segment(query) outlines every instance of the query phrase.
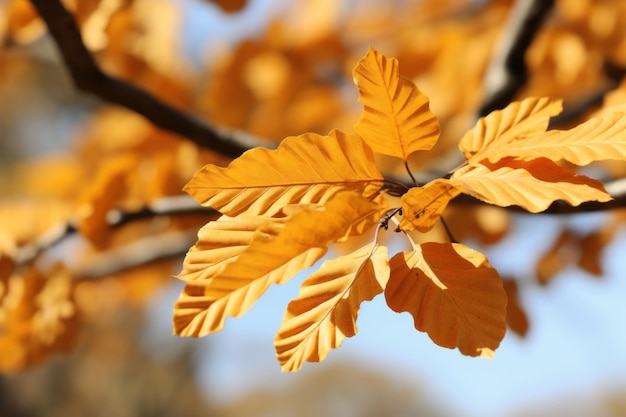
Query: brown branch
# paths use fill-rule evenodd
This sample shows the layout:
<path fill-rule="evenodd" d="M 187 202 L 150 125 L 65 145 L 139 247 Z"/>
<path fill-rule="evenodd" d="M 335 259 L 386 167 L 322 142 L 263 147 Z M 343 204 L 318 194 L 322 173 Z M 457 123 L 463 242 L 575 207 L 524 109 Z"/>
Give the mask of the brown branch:
<path fill-rule="evenodd" d="M 479 112 L 479 116 L 484 116 L 495 110 L 503 108 L 511 102 L 518 91 L 526 82 L 528 77 L 525 59 L 526 51 L 540 28 L 545 18 L 552 9 L 554 4 L 554 0 L 517 0 L 510 11 L 508 20 L 505 25 L 505 31 L 495 52 L 485 76 L 484 83 L 486 99 Z"/>
<path fill-rule="evenodd" d="M 59 0 L 30 0 L 47 26 L 50 34 L 55 41 L 75 85 L 79 90 L 93 94 L 111 103 L 123 106 L 143 116 L 158 127 L 176 133 L 202 147 L 235 158 L 248 149 L 258 146 L 271 147 L 276 145 L 240 132 L 231 132 L 206 125 L 162 102 L 143 90 L 108 75 L 101 70 L 84 44 L 80 31 L 72 16 Z"/>

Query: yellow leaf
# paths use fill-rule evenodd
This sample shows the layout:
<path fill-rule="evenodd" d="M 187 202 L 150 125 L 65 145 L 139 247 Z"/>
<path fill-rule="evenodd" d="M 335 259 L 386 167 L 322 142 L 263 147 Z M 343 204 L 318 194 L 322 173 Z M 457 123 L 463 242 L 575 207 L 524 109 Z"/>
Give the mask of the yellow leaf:
<path fill-rule="evenodd" d="M 488 151 L 488 157 L 493 161 L 508 155 L 514 155 L 522 159 L 528 160 L 543 156 L 556 161 L 564 160 L 580 166 L 588 164 L 593 161 L 610 160 L 626 160 L 626 113 L 612 113 L 604 116 L 593 118 L 569 130 L 551 130 L 543 133 L 521 138 L 505 145 Z"/>
<path fill-rule="evenodd" d="M 80 319 L 74 301 L 73 292 L 74 284 L 68 270 L 60 265 L 56 265 L 49 270 L 41 271 L 30 268 L 22 275 L 14 274 L 7 283 L 7 293 L 0 306 L 0 372 L 5 373 L 19 372 L 40 363 L 54 353 L 70 351 L 77 339 Z"/>
<path fill-rule="evenodd" d="M 461 244 L 447 243 L 426 243 L 416 246 L 414 251 L 396 254 L 390 261 L 390 278 L 385 291 L 385 297 L 390 308 L 397 312 L 407 311 L 413 316 L 416 330 L 425 331 L 436 344 L 449 348 L 458 348 L 463 355 L 492 357 L 506 331 L 506 297 L 501 280 L 496 270 L 490 266 L 485 256 Z"/>
<path fill-rule="evenodd" d="M 188 281 L 207 280 L 221 271 L 226 263 L 234 261 L 249 245 L 255 232 L 263 223 L 267 222 L 267 218 L 256 216 L 243 216 L 232 217 L 222 216 L 215 221 L 209 222 L 198 231 L 198 240 L 194 246 L 190 248 L 184 259 L 182 272 L 177 276 L 180 280 Z"/>
<path fill-rule="evenodd" d="M 353 192 L 345 192 L 339 194 L 324 206 L 310 206 L 294 207 L 286 217 L 266 219 L 254 233 L 248 245 L 234 260 L 226 263 L 206 281 L 188 281 L 174 308 L 174 330 L 176 334 L 187 336 L 202 336 L 222 329 L 227 316 L 238 317 L 244 314 L 273 283 L 281 284 L 286 282 L 301 269 L 311 266 L 324 255 L 330 243 L 342 240 L 350 234 L 355 226 L 364 227 L 365 223 L 376 224 L 381 215 L 378 205 Z"/>
<path fill-rule="evenodd" d="M 517 205 L 532 213 L 543 211 L 556 200 L 564 200 L 575 207 L 585 201 L 595 201 L 606 202 L 612 199 L 599 181 L 577 174 L 569 169 L 563 168 L 546 158 L 540 158 L 530 161 L 523 161 L 512 158 L 505 158 L 497 164 L 466 166 L 456 171 L 451 178 L 451 182 L 462 187 L 463 192 L 489 203 L 504 207 L 512 205 Z"/>
<path fill-rule="evenodd" d="M 400 76 L 397 58 L 388 58 L 371 48 L 366 55 L 353 70 L 354 81 L 360 92 L 360 101 L 364 106 L 363 115 L 355 127 L 356 131 L 375 152 L 398 157 L 405 161 L 412 152 L 431 149 L 437 141 L 440 131 L 439 123 L 435 115 L 430 111 L 428 98 L 408 79 Z"/>
<path fill-rule="evenodd" d="M 356 322 L 361 302 L 370 300 L 383 291 L 389 276 L 389 269 L 387 248 L 370 244 L 348 255 L 324 262 L 318 271 L 311 275 L 303 282 L 298 298 L 289 303 L 281 327 L 276 336 L 275 341 L 277 356 L 283 371 L 296 371 L 300 369 L 304 361 L 321 362 L 330 350 L 339 347 L 345 338 L 354 336 L 357 332 Z"/>
<path fill-rule="evenodd" d="M 96 179 L 81 195 L 79 203 L 79 222 L 78 227 L 81 234 L 89 239 L 91 243 L 100 246 L 106 244 L 109 236 L 110 228 L 107 216 L 110 210 L 119 207 L 120 203 L 129 191 L 131 180 L 139 164 L 138 157 L 131 155 L 122 155 L 106 160 L 103 164 Z"/>
<path fill-rule="evenodd" d="M 401 200 L 403 216 L 399 226 L 403 230 L 408 231 L 417 230 L 424 233 L 430 230 L 437 222 L 451 199 L 452 199 L 462 192 L 460 187 L 445 179 L 436 179 L 422 187 L 410 189 L 407 193 L 402 196 Z"/>
<path fill-rule="evenodd" d="M 372 152 L 358 136 L 346 134 L 334 129 L 328 136 L 322 136 L 311 133 L 285 139 L 276 150 L 257 148 L 248 151 L 234 161 L 226 168 L 208 165 L 198 171 L 184 189 L 203 205 L 210 206 L 224 214 L 235 216 L 243 213 L 251 215 L 273 215 L 286 205 L 298 203 L 322 204 L 340 191 L 355 190 L 369 197 L 376 193 L 382 185 L 383 177 L 376 167 Z"/>
<path fill-rule="evenodd" d="M 546 131 L 550 117 L 559 114 L 562 110 L 561 101 L 548 98 L 528 98 L 521 101 L 512 103 L 502 110 L 495 111 L 477 121 L 475 126 L 464 135 L 459 144 L 460 148 L 469 163 L 477 163 L 488 157 L 493 163 L 502 157 L 512 155 L 518 156 L 516 152 L 509 151 L 509 147 L 521 137 L 525 137 Z"/>

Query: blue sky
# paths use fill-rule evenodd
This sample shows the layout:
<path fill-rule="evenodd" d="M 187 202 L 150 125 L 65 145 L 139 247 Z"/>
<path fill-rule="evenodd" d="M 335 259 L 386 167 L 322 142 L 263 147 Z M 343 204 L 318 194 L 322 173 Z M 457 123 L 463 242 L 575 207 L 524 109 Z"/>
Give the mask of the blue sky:
<path fill-rule="evenodd" d="M 626 334 L 624 330 L 626 282 L 623 276 L 625 261 L 621 254 L 626 246 L 626 233 L 621 233 L 605 253 L 606 276 L 599 280 L 573 268 L 564 271 L 547 287 L 528 285 L 521 289 L 521 296 L 531 322 L 530 334 L 523 339 L 511 333 L 507 335 L 492 360 L 464 357 L 458 351 L 438 347 L 424 334 L 414 330 L 412 319 L 407 313 L 397 314 L 388 309 L 382 297 L 364 304 L 358 321 L 359 333 L 328 355 L 327 363 L 346 360 L 361 362 L 365 367 L 385 370 L 428 392 L 433 401 L 448 407 L 453 414 L 466 417 L 500 416 L 531 404 L 549 403 L 562 398 L 574 398 L 600 401 L 609 389 L 626 388 Z M 199 380 L 210 396 L 227 402 L 255 387 L 280 386 L 305 375 L 321 364 L 308 364 L 297 374 L 281 374 L 273 346 L 273 337 L 281 322 L 287 303 L 297 295 L 303 274 L 284 286 L 273 286 L 243 318 L 228 319 L 224 331 L 199 340 L 173 339 L 168 344 L 191 343 L 200 348 Z M 545 216 L 522 216 L 517 219 L 515 231 L 490 256 L 491 262 L 505 273 L 510 270 L 521 272 L 531 269 L 542 246 L 548 246 L 559 223 L 595 223 L 601 218 L 588 216 L 558 220 Z M 165 338 L 171 334 L 171 308 L 181 285 L 177 285 L 154 302 L 155 320 L 152 328 Z"/>

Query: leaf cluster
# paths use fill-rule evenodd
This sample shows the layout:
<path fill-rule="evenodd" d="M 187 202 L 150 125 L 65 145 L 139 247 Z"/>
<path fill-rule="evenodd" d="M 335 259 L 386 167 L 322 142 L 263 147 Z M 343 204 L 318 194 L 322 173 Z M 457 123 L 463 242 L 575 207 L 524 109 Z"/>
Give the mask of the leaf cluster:
<path fill-rule="evenodd" d="M 435 343 L 471 356 L 492 357 L 506 331 L 507 297 L 501 278 L 484 255 L 454 240 L 449 234 L 433 238 L 429 231 L 446 226 L 442 216 L 449 202 L 462 193 L 501 207 L 516 205 L 530 212 L 541 212 L 559 199 L 575 206 L 587 201 L 605 202 L 612 199 L 600 181 L 578 174 L 560 162 L 582 165 L 604 159 L 626 159 L 623 113 L 609 113 L 565 131 L 547 130 L 549 118 L 561 112 L 561 101 L 545 98 L 530 98 L 514 103 L 479 120 L 458 143 L 466 162 L 445 176 L 419 186 L 408 167 L 410 154 L 432 150 L 440 134 L 439 120 L 430 109 L 428 98 L 408 79 L 399 74 L 398 61 L 371 48 L 354 69 L 353 75 L 364 110 L 352 134 L 334 130 L 325 136 L 309 133 L 285 139 L 276 150 L 252 149 L 224 168 L 209 164 L 197 172 L 184 189 L 200 203 L 219 211 L 223 216 L 200 229 L 197 243 L 188 251 L 179 278 L 187 283 L 174 308 L 174 333 L 186 336 L 202 336 L 222 329 L 227 317 L 240 317 L 273 284 L 282 284 L 323 257 L 331 244 L 340 243 L 356 235 L 368 235 L 370 242 L 351 252 L 324 262 L 319 269 L 303 281 L 298 297 L 290 302 L 275 340 L 276 353 L 283 371 L 297 371 L 305 361 L 317 362 L 358 332 L 356 323 L 361 303 L 383 293 L 389 307 L 396 312 L 410 312 L 417 330 L 426 332 Z M 407 185 L 385 178 L 376 165 L 377 154 L 401 159 L 413 184 Z M 410 250 L 389 256 L 388 248 L 381 243 L 381 233 L 393 233 L 410 243 Z"/>

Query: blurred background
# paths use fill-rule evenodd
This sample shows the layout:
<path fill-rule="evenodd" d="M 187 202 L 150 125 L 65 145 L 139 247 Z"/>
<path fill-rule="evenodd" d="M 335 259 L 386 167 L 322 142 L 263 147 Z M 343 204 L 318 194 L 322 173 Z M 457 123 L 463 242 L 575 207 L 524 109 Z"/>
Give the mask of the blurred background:
<path fill-rule="evenodd" d="M 306 364 L 298 374 L 281 374 L 272 343 L 288 302 L 295 297 L 306 270 L 284 286 L 271 288 L 243 318 L 228 320 L 224 331 L 198 340 L 172 336 L 172 308 L 184 284 L 174 278 L 198 228 L 211 219 L 211 214 L 199 213 L 140 219 L 113 229 L 106 224 L 109 209 L 137 210 L 164 197 L 180 196 L 182 187 L 204 163 L 227 164 L 228 158 L 197 147 L 174 133 L 160 130 L 138 115 L 75 89 L 47 28 L 27 0 L 0 0 L 0 347 L 0 415 L 5 416 L 484 416 L 626 416 L 626 303 L 624 210 L 566 215 L 527 215 L 489 207 L 452 206 L 446 215 L 455 238 L 486 253 L 505 280 L 509 301 L 509 330 L 493 361 L 471 358 L 434 345 L 426 335 L 415 331 L 410 315 L 392 313 L 381 298 L 362 305 L 358 333 L 320 364 Z M 400 60 L 400 70 L 425 92 L 442 124 L 442 137 L 431 155 L 416 155 L 410 164 L 423 178 L 442 170 L 457 154 L 456 145 L 487 99 L 485 75 L 511 26 L 512 1 L 248 0 L 64 0 L 80 26 L 84 42 L 104 71 L 142 89 L 187 114 L 210 123 L 273 141 L 310 131 L 324 134 L 336 127 L 350 131 L 362 112 L 350 72 L 370 45 Z M 529 77 L 514 97 L 551 96 L 564 98 L 565 116 L 558 127 L 575 125 L 597 111 L 626 103 L 622 78 L 626 64 L 626 4 L 617 0 L 556 1 L 524 53 Z M 594 175 L 607 181 L 625 175 L 624 164 L 609 163 L 590 167 Z M 39 237 L 69 223 L 75 229 L 48 247 Z M 119 251 L 155 254 L 124 263 Z M 398 171 L 392 160 L 379 160 L 390 175 Z"/>

